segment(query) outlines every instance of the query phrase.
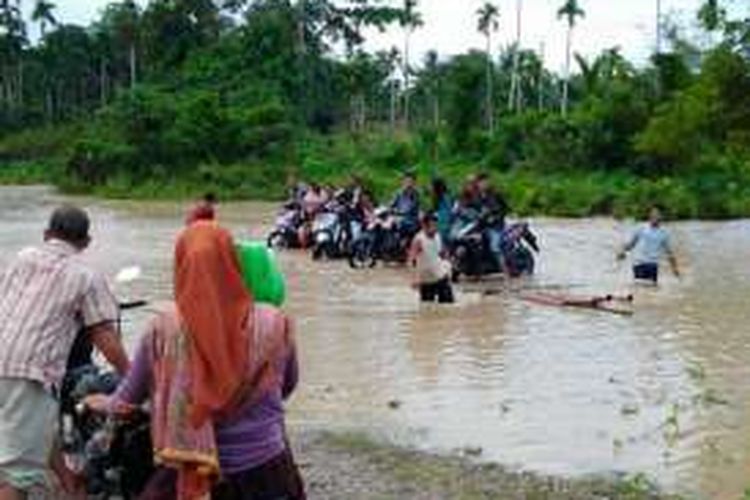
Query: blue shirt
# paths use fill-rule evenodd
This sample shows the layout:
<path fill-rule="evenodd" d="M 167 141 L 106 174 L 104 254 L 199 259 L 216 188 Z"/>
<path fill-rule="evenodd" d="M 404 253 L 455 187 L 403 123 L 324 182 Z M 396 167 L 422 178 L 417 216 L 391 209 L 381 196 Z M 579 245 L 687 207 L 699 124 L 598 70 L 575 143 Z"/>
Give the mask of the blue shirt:
<path fill-rule="evenodd" d="M 671 250 L 669 236 L 666 230 L 659 226 L 655 226 L 648 224 L 639 229 L 634 235 L 626 247 L 629 250 L 634 249 L 634 260 L 635 264 L 658 264 L 663 257 L 670 254 Z"/>
<path fill-rule="evenodd" d="M 398 193 L 392 203 L 391 208 L 399 215 L 411 221 L 418 221 L 419 219 L 420 200 L 418 190 L 411 188 L 407 188 Z"/>

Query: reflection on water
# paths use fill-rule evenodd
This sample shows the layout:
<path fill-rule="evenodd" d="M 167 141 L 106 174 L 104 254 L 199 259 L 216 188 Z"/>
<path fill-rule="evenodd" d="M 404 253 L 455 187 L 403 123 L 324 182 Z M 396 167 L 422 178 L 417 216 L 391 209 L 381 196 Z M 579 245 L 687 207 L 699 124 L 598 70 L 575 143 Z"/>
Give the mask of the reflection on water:
<path fill-rule="evenodd" d="M 705 498 L 736 499 L 750 483 L 750 333 L 747 295 L 750 291 L 750 221 L 723 223 L 680 223 L 671 227 L 687 276 L 679 282 L 669 276 L 658 290 L 636 289 L 636 315 L 623 317 L 587 311 L 552 308 L 521 302 L 513 290 L 485 298 L 467 286 L 455 307 L 420 307 L 402 269 L 353 272 L 341 263 L 313 264 L 305 254 L 291 253 L 281 257 L 290 285 L 289 309 L 296 318 L 303 365 L 303 383 L 292 405 L 291 420 L 304 425 L 365 430 L 411 445 L 443 451 L 481 447 L 483 458 L 535 470 L 566 474 L 615 471 L 646 472 L 668 489 Z M 126 298 L 169 298 L 173 239 L 180 229 L 184 206 L 167 203 L 133 203 L 81 200 L 94 214 L 94 242 L 88 257 L 112 276 L 121 267 L 138 263 L 143 269 L 143 278 L 118 290 Z M 628 268 L 612 259 L 616 247 L 631 228 L 609 219 L 534 221 L 544 248 L 536 278 L 511 285 L 512 289 L 557 286 L 578 293 L 629 292 Z M 51 207 L 62 198 L 42 188 L 0 188 L 0 267 L 22 246 L 37 241 Z M 274 209 L 269 205 L 244 203 L 221 206 L 221 218 L 238 236 L 262 235 Z M 143 310 L 129 316 L 126 329 L 131 345 L 149 313 Z"/>

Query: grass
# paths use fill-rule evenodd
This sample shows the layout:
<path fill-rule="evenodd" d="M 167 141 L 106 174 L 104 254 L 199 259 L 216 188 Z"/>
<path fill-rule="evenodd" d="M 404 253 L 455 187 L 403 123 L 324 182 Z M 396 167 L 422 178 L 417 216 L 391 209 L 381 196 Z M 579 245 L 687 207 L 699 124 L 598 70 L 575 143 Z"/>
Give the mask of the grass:
<path fill-rule="evenodd" d="M 332 448 L 367 458 L 385 477 L 414 491 L 431 493 L 436 498 L 447 498 L 465 500 L 476 500 L 492 498 L 523 498 L 527 500 L 558 499 L 573 499 L 580 500 L 605 498 L 615 500 L 675 500 L 680 497 L 661 494 L 653 484 L 643 474 L 616 478 L 602 478 L 566 479 L 545 477 L 531 473 L 509 471 L 498 465 L 477 463 L 462 457 L 432 455 L 376 442 L 361 434 L 334 434 L 328 433 L 323 436 L 324 444 Z"/>
<path fill-rule="evenodd" d="M 645 207 L 655 202 L 662 204 L 669 217 L 676 219 L 714 219 L 750 217 L 750 188 L 731 197 L 704 197 L 692 187 L 699 181 L 689 177 L 679 178 L 645 179 L 626 173 L 574 172 L 559 174 L 516 171 L 493 174 L 494 182 L 506 194 L 515 214 L 522 216 L 542 215 L 568 217 L 586 217 L 604 215 L 619 217 L 641 216 Z M 109 198 L 183 200 L 214 190 L 223 200 L 280 200 L 285 192 L 286 169 L 282 166 L 267 164 L 204 165 L 191 171 L 167 173 L 157 170 L 157 174 L 144 179 L 134 179 L 128 174 L 113 175 L 103 184 L 92 186 L 67 178 L 61 173 L 63 169 L 51 163 L 34 161 L 0 164 L 0 184 L 54 184 L 66 192 L 94 195 Z M 301 178 L 335 186 L 346 185 L 354 171 L 362 176 L 381 201 L 387 200 L 399 185 L 398 170 L 388 168 L 352 169 L 308 166 L 309 170 L 303 171 Z M 473 171 L 471 165 L 445 165 L 438 171 L 455 187 Z M 420 167 L 419 172 L 424 185 L 431 176 L 431 167 Z"/>
<path fill-rule="evenodd" d="M 53 184 L 57 176 L 57 169 L 53 166 L 42 162 L 34 161 L 27 162 L 20 161 L 5 164 L 0 163 L 0 185 L 21 185 L 44 184 Z"/>
<path fill-rule="evenodd" d="M 108 198 L 151 199 L 190 199 L 210 190 L 226 200 L 278 200 L 284 196 L 287 173 L 292 167 L 300 178 L 338 186 L 347 184 L 354 173 L 359 174 L 381 202 L 390 197 L 399 184 L 399 172 L 408 167 L 416 169 L 424 186 L 436 174 L 446 179 L 455 191 L 469 175 L 480 169 L 481 160 L 451 158 L 435 163 L 428 161 L 409 138 L 394 139 L 384 133 L 357 142 L 345 134 L 301 139 L 294 148 L 297 159 L 211 164 L 184 167 L 148 165 L 146 160 L 137 164 L 139 173 L 107 164 L 108 173 L 104 182 L 91 186 L 66 175 L 63 167 L 71 145 L 80 133 L 81 127 L 75 124 L 27 131 L 0 138 L 0 184 L 50 183 L 67 192 L 92 194 Z M 641 216 L 646 207 L 655 202 L 664 206 L 668 216 L 677 219 L 714 219 L 750 217 L 750 168 L 734 163 L 731 168 L 716 165 L 699 170 L 687 170 L 677 175 L 652 178 L 640 176 L 628 171 L 609 171 L 585 168 L 564 171 L 523 167 L 510 170 L 489 170 L 496 184 L 507 197 L 515 213 L 521 216 L 540 215 L 575 217 L 610 215 L 618 217 Z"/>

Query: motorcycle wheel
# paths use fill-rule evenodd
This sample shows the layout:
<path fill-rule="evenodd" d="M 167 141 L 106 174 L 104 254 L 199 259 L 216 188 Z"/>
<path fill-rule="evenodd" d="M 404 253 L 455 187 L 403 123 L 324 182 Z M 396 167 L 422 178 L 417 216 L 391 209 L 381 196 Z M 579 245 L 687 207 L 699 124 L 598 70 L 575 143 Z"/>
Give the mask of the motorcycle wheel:
<path fill-rule="evenodd" d="M 324 253 L 324 248 L 320 245 L 317 244 L 313 247 L 311 255 L 313 260 L 316 261 L 320 260 L 323 256 L 325 252 Z"/>
<path fill-rule="evenodd" d="M 376 259 L 373 251 L 372 242 L 368 239 L 362 239 L 353 243 L 349 259 L 350 268 L 356 269 L 373 268 L 376 264 Z"/>
<path fill-rule="evenodd" d="M 328 243 L 325 248 L 325 253 L 326 257 L 330 260 L 335 260 L 346 254 L 335 244 L 333 243 Z"/>
<path fill-rule="evenodd" d="M 452 267 L 452 283 L 459 283 L 462 276 L 470 274 L 467 263 L 468 256 L 468 249 L 462 244 L 458 244 L 453 248 L 451 257 Z"/>
<path fill-rule="evenodd" d="M 456 284 L 460 283 L 461 279 L 461 272 L 458 267 L 454 266 L 452 267 L 451 276 L 451 282 L 455 284 Z"/>
<path fill-rule="evenodd" d="M 526 247 L 520 247 L 513 253 L 513 267 L 515 271 L 515 275 L 518 276 L 525 274 L 530 275 L 534 273 L 535 263 L 532 253 Z"/>
<path fill-rule="evenodd" d="M 285 249 L 291 247 L 284 233 L 280 231 L 276 230 L 269 235 L 267 239 L 267 247 L 274 249 Z"/>

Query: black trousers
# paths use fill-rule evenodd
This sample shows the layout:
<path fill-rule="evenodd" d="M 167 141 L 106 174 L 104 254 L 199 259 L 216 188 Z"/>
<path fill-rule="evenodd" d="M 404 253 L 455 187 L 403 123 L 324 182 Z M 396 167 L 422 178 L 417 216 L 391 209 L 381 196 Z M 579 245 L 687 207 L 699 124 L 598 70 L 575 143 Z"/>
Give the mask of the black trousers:
<path fill-rule="evenodd" d="M 654 283 L 658 282 L 659 269 L 657 264 L 645 263 L 643 264 L 639 264 L 633 267 L 634 278 L 638 280 L 643 280 L 650 281 Z"/>
<path fill-rule="evenodd" d="M 301 476 L 293 459 L 291 452 L 287 450 L 276 458 L 259 467 L 224 478 L 212 491 L 212 500 L 305 500 L 306 496 Z"/>
<path fill-rule="evenodd" d="M 449 279 L 446 278 L 435 283 L 423 284 L 420 285 L 420 296 L 422 302 L 428 302 L 432 303 L 437 302 L 443 304 L 455 303 L 452 287 Z"/>
<path fill-rule="evenodd" d="M 211 495 L 212 500 L 306 500 L 306 496 L 303 482 L 290 450 L 286 451 L 264 464 L 246 471 L 224 477 L 212 490 Z M 158 468 L 145 490 L 137 499 L 141 500 L 174 500 L 177 496 L 177 473 L 172 469 Z"/>

